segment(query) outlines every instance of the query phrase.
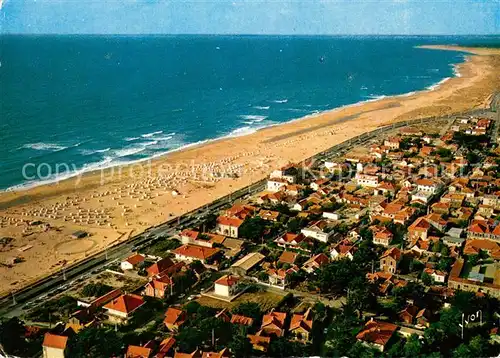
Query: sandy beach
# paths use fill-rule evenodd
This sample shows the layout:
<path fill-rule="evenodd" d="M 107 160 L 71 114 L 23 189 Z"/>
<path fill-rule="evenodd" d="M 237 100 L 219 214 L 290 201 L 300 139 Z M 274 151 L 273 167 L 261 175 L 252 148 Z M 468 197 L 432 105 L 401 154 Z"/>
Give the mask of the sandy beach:
<path fill-rule="evenodd" d="M 441 49 L 466 51 L 472 53 L 457 69 L 460 76 L 449 79 L 433 90 L 422 91 L 408 96 L 397 96 L 336 109 L 288 123 L 263 129 L 246 136 L 222 139 L 184 149 L 153 160 L 86 174 L 57 183 L 37 187 L 22 191 L 0 193 L 0 251 L 0 264 L 10 263 L 17 257 L 19 262 L 0 266 L 0 294 L 19 288 L 39 278 L 140 232 L 150 227 L 207 203 L 264 177 L 273 169 L 292 162 L 298 162 L 349 138 L 396 121 L 451 114 L 488 106 L 493 91 L 500 90 L 500 49 L 486 49 L 427 46 L 426 51 Z M 90 235 L 83 239 L 75 239 L 70 235 L 79 230 L 84 231 Z"/>

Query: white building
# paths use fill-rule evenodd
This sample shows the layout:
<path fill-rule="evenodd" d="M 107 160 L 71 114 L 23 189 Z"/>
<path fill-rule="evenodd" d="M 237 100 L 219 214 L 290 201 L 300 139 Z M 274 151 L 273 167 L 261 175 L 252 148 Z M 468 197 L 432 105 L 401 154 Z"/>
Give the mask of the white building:
<path fill-rule="evenodd" d="M 215 294 L 220 296 L 229 297 L 234 296 L 238 291 L 238 285 L 240 278 L 236 276 L 230 275 L 225 275 L 216 281 L 214 286 Z"/>
<path fill-rule="evenodd" d="M 42 344 L 43 350 L 43 358 L 65 358 L 65 353 L 68 337 L 49 333 L 46 333 L 44 337 L 43 346 Z"/>
<path fill-rule="evenodd" d="M 340 220 L 340 214 L 333 212 L 323 212 L 322 215 L 322 217 L 327 219 L 334 220 Z"/>
<path fill-rule="evenodd" d="M 421 179 L 416 181 L 417 187 L 417 191 L 424 192 L 428 192 L 432 194 L 435 194 L 441 187 L 440 183 L 437 183 L 437 182 L 430 179 Z"/>
<path fill-rule="evenodd" d="M 434 282 L 441 283 L 445 283 L 447 273 L 441 271 L 428 268 L 424 270 L 424 271 L 431 276 L 434 281 Z"/>
<path fill-rule="evenodd" d="M 324 230 L 328 224 L 324 221 L 318 221 L 313 223 L 309 226 L 305 228 L 301 229 L 301 232 L 304 236 L 313 238 L 319 241 L 326 243 L 333 234 L 333 230 L 329 232 L 325 232 Z"/>
<path fill-rule="evenodd" d="M 238 238 L 239 232 L 239 228 L 243 223 L 244 221 L 238 218 L 229 217 L 225 216 L 219 216 L 217 219 L 216 227 L 215 229 L 218 234 L 234 238 Z"/>
<path fill-rule="evenodd" d="M 296 176 L 290 173 L 290 168 L 281 168 L 283 169 L 274 170 L 270 175 L 270 179 L 282 179 L 286 180 L 289 184 L 294 184 L 296 181 Z"/>
<path fill-rule="evenodd" d="M 413 201 L 420 201 L 423 203 L 427 204 L 433 195 L 432 192 L 424 191 L 417 191 L 416 193 L 412 194 L 411 199 Z"/>
<path fill-rule="evenodd" d="M 367 187 L 377 187 L 379 184 L 379 180 L 377 176 L 357 173 L 355 177 L 355 183 L 360 186 Z"/>
<path fill-rule="evenodd" d="M 126 323 L 131 317 L 134 312 L 140 307 L 145 304 L 144 299 L 140 296 L 133 294 L 124 294 L 113 300 L 109 302 L 103 307 L 106 312 L 109 321 L 116 323 Z"/>
<path fill-rule="evenodd" d="M 267 191 L 273 192 L 277 192 L 286 187 L 289 183 L 286 179 L 282 178 L 269 178 L 267 182 Z"/>
<path fill-rule="evenodd" d="M 120 268 L 121 266 L 122 271 L 132 270 L 137 267 L 140 263 L 144 262 L 145 258 L 145 256 L 138 254 L 136 254 L 129 257 L 125 260 L 120 263 Z"/>

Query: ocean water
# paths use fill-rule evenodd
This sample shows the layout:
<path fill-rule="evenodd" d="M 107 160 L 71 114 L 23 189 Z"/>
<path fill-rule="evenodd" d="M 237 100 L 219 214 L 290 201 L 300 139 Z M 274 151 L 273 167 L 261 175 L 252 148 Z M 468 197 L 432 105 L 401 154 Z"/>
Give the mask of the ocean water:
<path fill-rule="evenodd" d="M 453 64 L 463 62 L 464 53 L 418 49 L 416 45 L 434 43 L 456 43 L 490 41 L 476 38 L 380 37 L 282 37 L 220 36 L 0 36 L 0 189 L 16 189 L 70 176 L 81 172 L 155 157 L 191 144 L 222 137 L 243 135 L 261 128 L 341 106 L 391 95 L 403 94 L 432 87 L 444 79 L 455 75 Z"/>

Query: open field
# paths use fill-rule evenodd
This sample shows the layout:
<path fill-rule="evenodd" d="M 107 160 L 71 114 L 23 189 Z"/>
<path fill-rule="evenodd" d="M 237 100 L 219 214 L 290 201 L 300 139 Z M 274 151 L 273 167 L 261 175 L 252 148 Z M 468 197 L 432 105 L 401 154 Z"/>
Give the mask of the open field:
<path fill-rule="evenodd" d="M 211 307 L 221 309 L 225 308 L 230 309 L 236 306 L 241 303 L 246 302 L 253 302 L 258 303 L 262 311 L 266 312 L 272 308 L 276 307 L 283 298 L 285 293 L 284 292 L 283 296 L 273 292 L 260 292 L 250 293 L 248 292 L 244 293 L 232 302 L 227 302 L 203 296 L 196 300 L 196 301 L 202 305 Z"/>

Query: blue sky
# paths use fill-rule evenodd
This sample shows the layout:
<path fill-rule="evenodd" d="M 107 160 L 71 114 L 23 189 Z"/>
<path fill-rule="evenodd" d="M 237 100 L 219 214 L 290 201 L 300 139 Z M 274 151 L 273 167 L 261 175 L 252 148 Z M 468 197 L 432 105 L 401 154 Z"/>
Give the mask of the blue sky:
<path fill-rule="evenodd" d="M 0 0 L 0 33 L 123 34 L 286 34 L 294 35 L 305 34 L 454 34 L 500 34 L 500 0 L 306 0 L 99 0 Z"/>

